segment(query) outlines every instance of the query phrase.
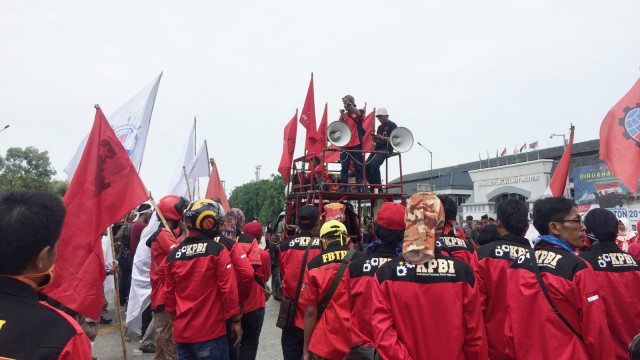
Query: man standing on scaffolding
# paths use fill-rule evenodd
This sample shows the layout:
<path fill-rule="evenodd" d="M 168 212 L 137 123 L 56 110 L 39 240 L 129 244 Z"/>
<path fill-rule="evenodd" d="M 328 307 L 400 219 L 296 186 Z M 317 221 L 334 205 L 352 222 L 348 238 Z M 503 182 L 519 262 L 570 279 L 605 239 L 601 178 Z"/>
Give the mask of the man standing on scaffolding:
<path fill-rule="evenodd" d="M 360 187 L 363 183 L 363 163 L 362 144 L 362 139 L 365 133 L 363 125 L 364 111 L 356 108 L 354 97 L 350 95 L 346 95 L 342 99 L 344 106 L 344 110 L 340 110 L 341 114 L 339 120 L 345 122 L 351 130 L 351 141 L 340 150 L 358 150 L 355 152 L 348 152 L 344 151 L 340 153 L 341 171 L 341 176 L 340 183 L 344 184 L 348 183 L 349 166 L 352 161 L 355 170 L 356 178 L 356 183 Z M 347 186 L 344 185 L 340 187 L 339 191 L 343 192 L 347 192 Z"/>

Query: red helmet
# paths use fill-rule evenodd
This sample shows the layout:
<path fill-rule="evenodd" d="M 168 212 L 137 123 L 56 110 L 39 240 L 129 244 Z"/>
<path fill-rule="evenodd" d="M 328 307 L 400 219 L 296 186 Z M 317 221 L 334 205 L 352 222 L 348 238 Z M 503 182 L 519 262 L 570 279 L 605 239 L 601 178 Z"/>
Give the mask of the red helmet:
<path fill-rule="evenodd" d="M 179 220 L 182 216 L 184 209 L 189 205 L 189 201 L 185 198 L 180 196 L 174 195 L 169 195 L 162 197 L 158 204 L 158 209 L 166 219 L 175 220 Z"/>

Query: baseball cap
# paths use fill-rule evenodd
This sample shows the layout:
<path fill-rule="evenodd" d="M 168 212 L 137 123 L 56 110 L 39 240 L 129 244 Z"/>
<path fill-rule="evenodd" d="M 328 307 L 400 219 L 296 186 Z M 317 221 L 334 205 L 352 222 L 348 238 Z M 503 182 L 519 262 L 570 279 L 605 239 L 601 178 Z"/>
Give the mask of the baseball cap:
<path fill-rule="evenodd" d="M 376 114 L 375 116 L 385 115 L 387 116 L 389 115 L 386 108 L 385 107 L 381 107 L 376 109 Z"/>
<path fill-rule="evenodd" d="M 379 210 L 376 218 L 376 222 L 378 225 L 390 230 L 395 230 L 400 231 L 405 230 L 405 214 L 406 208 L 402 205 L 398 203 L 392 202 L 385 202 Z"/>
<path fill-rule="evenodd" d="M 303 225 L 310 224 L 312 225 L 316 223 L 319 217 L 319 212 L 317 207 L 313 205 L 303 205 L 298 211 L 298 225 Z"/>

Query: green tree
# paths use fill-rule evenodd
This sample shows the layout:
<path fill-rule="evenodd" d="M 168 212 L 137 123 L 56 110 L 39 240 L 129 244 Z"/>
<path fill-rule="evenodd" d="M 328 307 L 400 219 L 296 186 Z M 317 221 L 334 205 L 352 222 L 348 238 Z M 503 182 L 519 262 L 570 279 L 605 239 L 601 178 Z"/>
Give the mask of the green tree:
<path fill-rule="evenodd" d="M 67 187 L 66 181 L 55 180 L 52 184 L 52 178 L 56 173 L 50 162 L 47 151 L 40 151 L 34 147 L 30 146 L 23 149 L 18 147 L 9 148 L 4 158 L 0 157 L 0 191 L 23 190 L 44 190 L 51 191 L 62 197 Z"/>
<path fill-rule="evenodd" d="M 272 174 L 270 179 L 255 181 L 236 187 L 229 198 L 229 203 L 232 208 L 238 208 L 242 210 L 248 220 L 256 216 L 263 225 L 269 220 L 274 221 L 277 217 L 283 206 L 285 200 L 284 193 L 284 180 L 282 176 Z"/>

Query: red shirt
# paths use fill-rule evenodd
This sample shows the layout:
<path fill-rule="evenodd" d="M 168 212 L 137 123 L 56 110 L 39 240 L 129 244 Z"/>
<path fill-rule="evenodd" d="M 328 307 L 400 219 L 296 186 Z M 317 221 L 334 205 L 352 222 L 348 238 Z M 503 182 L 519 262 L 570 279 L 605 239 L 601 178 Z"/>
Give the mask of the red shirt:
<path fill-rule="evenodd" d="M 507 280 L 507 270 L 513 261 L 530 249 L 530 244 L 528 239 L 508 234 L 498 240 L 479 247 L 477 251 L 478 263 L 476 274 L 477 284 L 484 318 L 489 350 L 489 355 L 492 360 L 509 359 L 506 353 L 507 346 L 505 332 L 507 301 L 507 288 L 509 284 Z"/>
<path fill-rule="evenodd" d="M 163 298 L 165 289 L 164 286 L 164 280 L 165 274 L 157 270 L 164 262 L 167 256 L 174 248 L 178 246 L 180 240 L 175 237 L 179 234 L 179 229 L 175 229 L 173 234 L 169 232 L 166 228 L 162 227 L 159 232 L 154 233 L 155 239 L 151 245 L 151 253 L 150 278 L 152 286 L 151 297 L 151 308 L 156 309 L 159 305 L 164 305 Z"/>
<path fill-rule="evenodd" d="M 315 325 L 308 348 L 314 354 L 330 359 L 343 359 L 350 347 L 350 316 L 349 271 L 345 271 L 339 283 L 324 312 Z M 328 244 L 327 248 L 309 262 L 305 273 L 300 298 L 300 303 L 305 306 L 317 306 L 321 301 L 328 291 L 337 273 L 343 258 L 349 249 L 345 246 L 340 246 L 338 240 Z M 352 259 L 364 256 L 362 253 L 356 252 Z"/>
<path fill-rule="evenodd" d="M 435 258 L 422 265 L 407 264 L 401 256 L 387 262 L 377 270 L 375 278 L 379 285 L 374 288 L 372 322 L 374 326 L 375 341 L 377 350 L 384 359 L 415 359 L 459 360 L 466 359 L 488 359 L 485 331 L 475 279 L 472 269 L 468 264 L 460 260 L 444 256 L 437 252 Z"/>
<path fill-rule="evenodd" d="M 626 359 L 628 355 L 628 346 L 634 336 L 640 332 L 640 307 L 637 303 L 640 299 L 640 268 L 635 258 L 619 249 L 615 242 L 601 242 L 592 246 L 592 250 L 579 255 L 591 265 L 595 272 L 598 288 L 607 313 L 607 321 L 613 343 L 616 359 Z"/>
<path fill-rule="evenodd" d="M 167 312 L 177 312 L 173 322 L 173 334 L 175 342 L 184 343 L 192 343 L 206 341 L 226 335 L 225 320 L 240 313 L 238 294 L 235 276 L 228 251 L 224 246 L 205 235 L 197 235 L 186 239 L 170 253 L 162 267 L 166 267 L 166 292 L 163 297 Z"/>
<path fill-rule="evenodd" d="M 604 306 L 593 269 L 583 260 L 562 248 L 543 242 L 535 247 L 535 253 L 538 268 L 549 295 L 560 313 L 583 338 L 584 342 L 575 335 L 552 310 L 542 291 L 530 262 L 530 252 L 518 258 L 507 271 L 507 280 L 509 284 L 507 291 L 508 307 L 505 331 L 506 333 L 508 356 L 519 359 L 567 359 L 611 359 L 613 350 Z"/>
<path fill-rule="evenodd" d="M 395 248 L 395 242 L 392 249 L 381 249 L 381 251 L 355 259 L 349 265 L 350 282 L 349 283 L 351 319 L 350 317 L 351 342 L 350 346 L 354 346 L 362 343 L 367 346 L 374 346 L 374 335 L 373 326 L 370 314 L 373 312 L 373 295 L 374 287 L 378 287 L 374 276 L 378 268 L 388 261 L 396 257 Z"/>
<path fill-rule="evenodd" d="M 287 239 L 280 244 L 280 271 L 282 279 L 283 298 L 294 299 L 301 270 L 307 264 L 302 264 L 308 243 L 312 240 L 312 244 L 307 259 L 307 263 L 321 252 L 320 243 L 320 238 L 314 237 L 311 232 L 302 230 L 296 237 Z M 304 313 L 305 307 L 298 301 L 295 319 L 295 326 L 301 329 L 304 329 Z"/>
<path fill-rule="evenodd" d="M 131 226 L 130 233 L 130 242 L 129 246 L 131 257 L 132 258 L 133 258 L 140 240 L 142 230 L 148 225 L 143 222 L 139 221 L 135 221 Z"/>

